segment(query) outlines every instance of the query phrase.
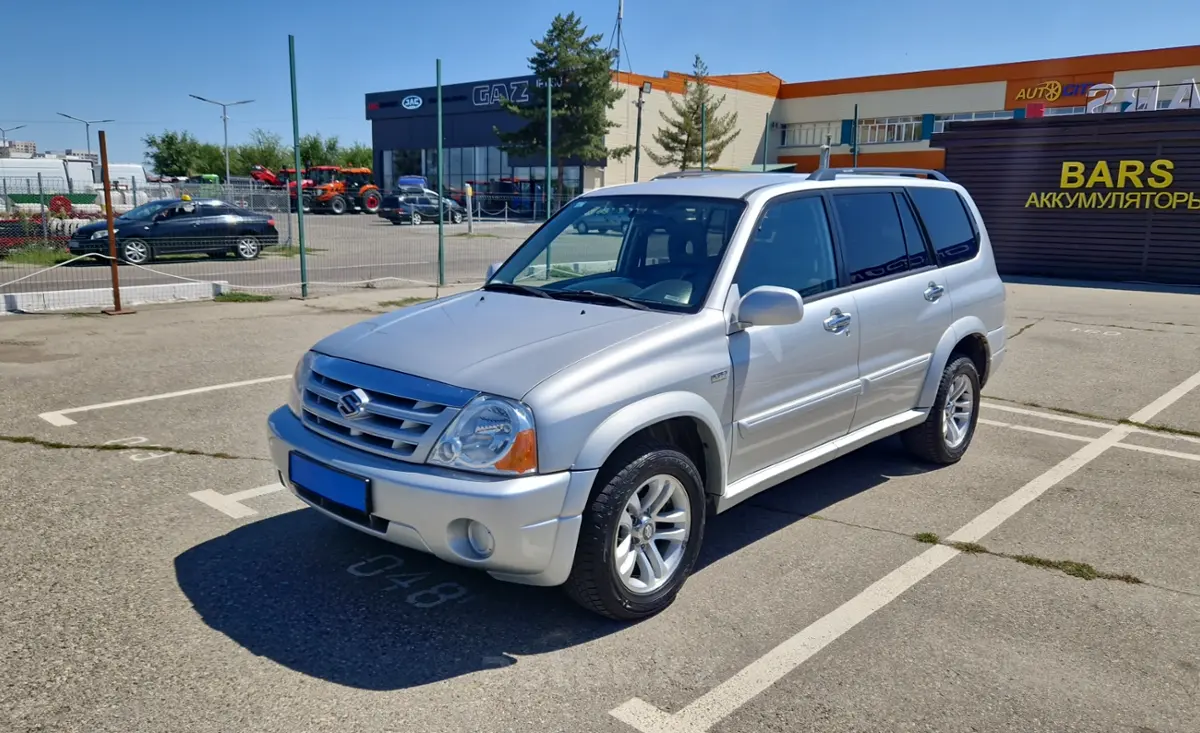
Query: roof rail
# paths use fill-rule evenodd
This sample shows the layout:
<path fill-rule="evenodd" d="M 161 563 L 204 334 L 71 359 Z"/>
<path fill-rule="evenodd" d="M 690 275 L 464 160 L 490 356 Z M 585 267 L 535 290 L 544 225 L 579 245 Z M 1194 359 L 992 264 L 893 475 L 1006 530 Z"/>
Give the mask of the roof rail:
<path fill-rule="evenodd" d="M 852 167 L 848 168 L 829 168 L 819 169 L 810 174 L 807 179 L 813 181 L 824 181 L 835 180 L 838 175 L 882 175 L 919 176 L 923 175 L 942 182 L 949 182 L 949 178 L 939 171 L 931 169 L 880 167 Z"/>

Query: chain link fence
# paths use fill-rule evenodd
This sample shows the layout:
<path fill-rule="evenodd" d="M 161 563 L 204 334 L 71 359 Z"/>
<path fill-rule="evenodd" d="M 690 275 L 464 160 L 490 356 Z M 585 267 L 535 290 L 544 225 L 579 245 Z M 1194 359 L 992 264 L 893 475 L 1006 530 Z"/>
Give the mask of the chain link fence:
<path fill-rule="evenodd" d="M 326 294 L 352 288 L 392 288 L 482 281 L 491 263 L 502 261 L 545 220 L 546 203 L 499 196 L 475 198 L 446 204 L 443 237 L 439 238 L 436 200 L 421 202 L 404 193 L 404 200 L 417 206 L 398 206 L 397 195 L 379 191 L 374 199 L 349 196 L 345 210 L 336 214 L 328 202 L 308 201 L 304 215 L 305 248 L 299 247 L 300 216 L 286 190 L 251 182 L 222 184 L 133 182 L 114 183 L 109 193 L 115 222 L 117 274 L 124 304 L 231 297 L 231 292 L 274 297 Z M 0 312 L 43 312 L 111 307 L 113 281 L 103 185 L 46 178 L 0 178 Z M 565 204 L 565 199 L 550 202 L 551 211 Z"/>

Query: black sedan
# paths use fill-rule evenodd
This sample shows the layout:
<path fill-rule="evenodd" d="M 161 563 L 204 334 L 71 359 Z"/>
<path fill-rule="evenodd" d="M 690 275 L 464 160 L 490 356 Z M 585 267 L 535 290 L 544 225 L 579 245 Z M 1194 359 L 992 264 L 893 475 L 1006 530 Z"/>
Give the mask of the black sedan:
<path fill-rule="evenodd" d="M 385 196 L 377 214 L 397 225 L 407 222 L 416 225 L 429 221 L 437 221 L 439 214 L 438 198 L 428 195 L 404 194 Z M 446 220 L 456 224 L 466 220 L 466 209 L 452 199 L 441 198 L 441 210 L 445 212 Z"/>
<path fill-rule="evenodd" d="M 217 257 L 230 253 L 241 260 L 257 259 L 263 247 L 279 244 L 279 234 L 273 217 L 237 207 L 219 200 L 197 200 L 163 199 L 143 204 L 114 219 L 118 259 L 133 264 L 144 264 L 164 255 L 206 253 Z M 72 255 L 109 252 L 107 224 L 102 221 L 79 227 L 67 245 Z"/>

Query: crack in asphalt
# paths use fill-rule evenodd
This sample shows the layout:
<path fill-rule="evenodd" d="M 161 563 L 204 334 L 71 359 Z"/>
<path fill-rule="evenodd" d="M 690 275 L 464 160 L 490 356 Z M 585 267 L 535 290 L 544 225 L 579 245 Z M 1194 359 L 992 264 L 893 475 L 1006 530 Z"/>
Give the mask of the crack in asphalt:
<path fill-rule="evenodd" d="M 0 443 L 32 445 L 46 449 L 65 450 L 86 450 L 108 452 L 121 452 L 139 449 L 152 449 L 156 451 L 184 455 L 213 458 L 224 460 L 237 460 L 268 461 L 265 457 L 242 456 L 221 452 L 213 452 L 157 445 L 94 444 L 75 444 L 41 439 L 31 436 L 16 436 L 0 434 Z"/>

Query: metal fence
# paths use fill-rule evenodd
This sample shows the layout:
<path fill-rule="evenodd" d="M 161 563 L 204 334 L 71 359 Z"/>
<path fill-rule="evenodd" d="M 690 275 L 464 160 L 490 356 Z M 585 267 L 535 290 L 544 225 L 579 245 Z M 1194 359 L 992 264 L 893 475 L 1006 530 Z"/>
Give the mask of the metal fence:
<path fill-rule="evenodd" d="M 115 220 L 117 274 L 125 303 L 199 299 L 215 293 L 243 292 L 277 297 L 326 294 L 352 288 L 389 288 L 482 281 L 490 264 L 504 260 L 545 218 L 546 203 L 497 196 L 475 198 L 446 217 L 440 239 L 435 215 L 386 217 L 351 207 L 340 215 L 319 208 L 304 213 L 305 248 L 299 246 L 299 217 L 285 191 L 249 184 L 134 183 L 114 185 L 109 193 L 115 218 L 130 213 L 141 218 Z M 112 279 L 103 185 L 69 185 L 62 179 L 0 179 L 0 312 L 41 312 L 108 307 L 112 302 Z M 150 212 L 152 202 L 177 199 L 187 194 L 195 206 L 169 205 L 164 212 Z M 209 205 L 215 200 L 236 208 Z M 551 201 L 552 211 L 566 203 Z"/>

